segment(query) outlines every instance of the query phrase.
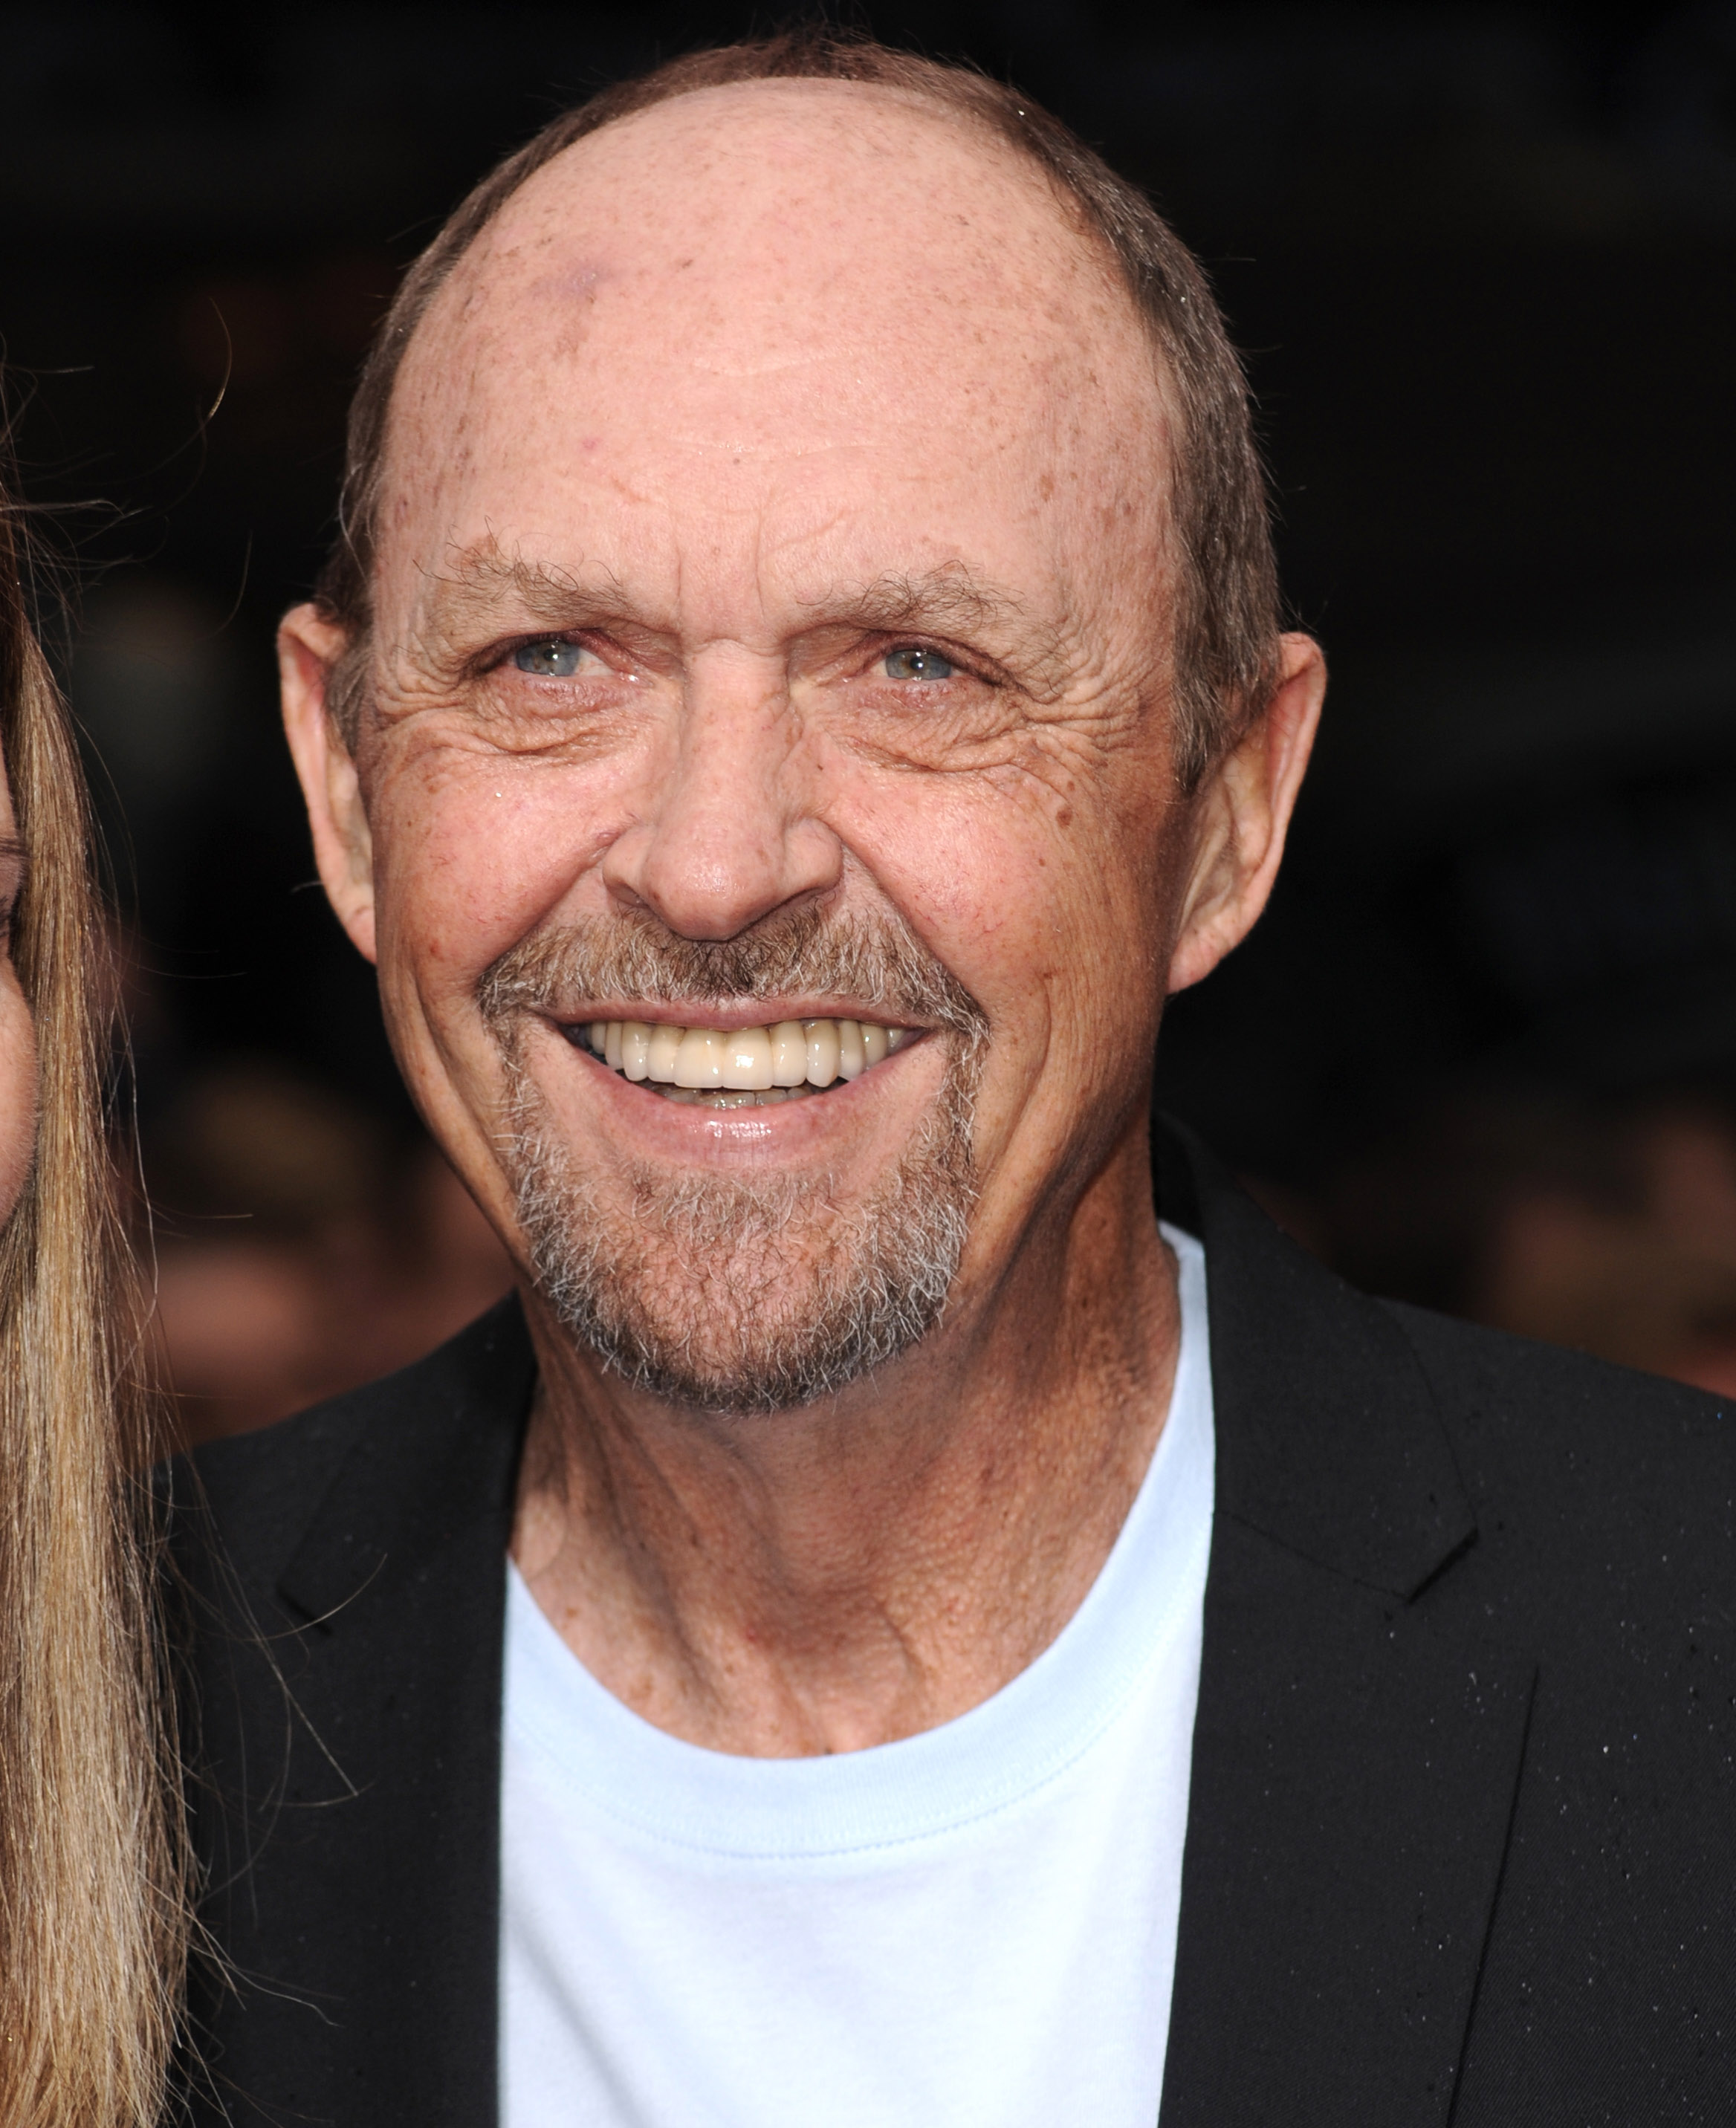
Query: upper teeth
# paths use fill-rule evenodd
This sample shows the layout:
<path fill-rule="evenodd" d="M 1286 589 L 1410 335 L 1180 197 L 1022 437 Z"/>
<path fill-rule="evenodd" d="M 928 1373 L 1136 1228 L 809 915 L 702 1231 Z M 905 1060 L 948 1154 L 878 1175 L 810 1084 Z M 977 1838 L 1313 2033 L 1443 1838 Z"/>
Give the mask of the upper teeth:
<path fill-rule="evenodd" d="M 813 1019 L 727 1031 L 630 1021 L 597 1021 L 582 1029 L 589 1049 L 628 1079 L 688 1090 L 737 1090 L 747 1091 L 829 1086 L 839 1080 L 852 1081 L 906 1041 L 911 1030 L 846 1019 Z"/>

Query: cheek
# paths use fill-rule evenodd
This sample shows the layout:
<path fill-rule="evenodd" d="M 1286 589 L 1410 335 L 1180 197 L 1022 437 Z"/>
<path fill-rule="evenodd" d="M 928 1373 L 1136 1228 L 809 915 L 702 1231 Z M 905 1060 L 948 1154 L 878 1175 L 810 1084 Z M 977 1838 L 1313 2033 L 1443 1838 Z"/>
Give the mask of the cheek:
<path fill-rule="evenodd" d="M 0 1221 L 10 1215 L 16 1204 L 29 1168 L 36 1133 L 37 1063 L 33 1022 L 9 963 L 0 977 Z"/>
<path fill-rule="evenodd" d="M 998 1024 L 996 1038 L 1050 1046 L 1050 1023 L 1059 1014 L 1128 1013 L 1140 990 L 1137 971 L 1153 964 L 1147 834 L 1137 834 L 1082 781 L 1069 791 L 1015 771 L 996 776 L 857 776 L 840 794 L 832 816 L 843 838 L 883 891 Z"/>
<path fill-rule="evenodd" d="M 468 996 L 483 971 L 549 914 L 595 862 L 606 843 L 606 794 L 592 787 L 593 779 L 560 765 L 464 754 L 416 760 L 378 782 L 370 796 L 383 981 L 392 989 L 407 978 L 429 997 L 456 988 Z"/>

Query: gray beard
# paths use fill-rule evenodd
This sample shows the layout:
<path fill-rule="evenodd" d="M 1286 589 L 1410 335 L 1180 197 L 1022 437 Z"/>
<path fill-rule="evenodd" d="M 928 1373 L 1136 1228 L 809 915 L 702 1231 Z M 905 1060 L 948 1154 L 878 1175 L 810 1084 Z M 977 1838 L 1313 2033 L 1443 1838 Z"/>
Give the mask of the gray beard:
<path fill-rule="evenodd" d="M 755 941 L 710 947 L 621 921 L 528 941 L 489 971 L 482 999 L 507 1065 L 509 1171 L 538 1286 L 568 1335 L 630 1382 L 672 1401 L 719 1413 L 774 1413 L 830 1396 L 915 1345 L 939 1323 L 960 1262 L 976 1194 L 971 1135 L 985 1031 L 980 1007 L 905 933 L 832 929 L 806 914 Z M 625 1198 L 597 1190 L 559 1138 L 518 1052 L 517 1014 L 564 987 L 569 995 L 610 995 L 625 974 L 622 994 L 678 1000 L 840 989 L 947 1025 L 948 1071 L 940 1091 L 892 1173 L 858 1206 L 844 1206 L 829 1178 L 666 1174 L 647 1167 L 629 1176 Z"/>

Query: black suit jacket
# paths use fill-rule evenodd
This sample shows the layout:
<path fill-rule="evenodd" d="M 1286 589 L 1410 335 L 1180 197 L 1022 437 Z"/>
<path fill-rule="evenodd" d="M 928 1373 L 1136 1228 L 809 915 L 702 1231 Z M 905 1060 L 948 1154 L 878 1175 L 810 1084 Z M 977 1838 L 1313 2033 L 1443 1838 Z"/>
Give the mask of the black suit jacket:
<path fill-rule="evenodd" d="M 1206 1157 L 1170 1139 L 1162 1157 L 1162 1209 L 1206 1242 L 1217 1432 L 1217 1491 L 1162 2128 L 1425 2128 L 1736 2121 L 1736 1437 L 1720 1404 L 1696 1393 L 1358 1295 L 1290 1244 Z M 197 1843 L 207 1876 L 207 1918 L 228 1964 L 201 1966 L 193 2013 L 203 2058 L 195 2118 L 364 2128 L 483 2128 L 495 2121 L 499 1746 L 506 1547 L 534 1363 L 517 1306 L 508 1303 L 416 1367 L 259 1435 L 212 1446 L 174 1475 Z"/>

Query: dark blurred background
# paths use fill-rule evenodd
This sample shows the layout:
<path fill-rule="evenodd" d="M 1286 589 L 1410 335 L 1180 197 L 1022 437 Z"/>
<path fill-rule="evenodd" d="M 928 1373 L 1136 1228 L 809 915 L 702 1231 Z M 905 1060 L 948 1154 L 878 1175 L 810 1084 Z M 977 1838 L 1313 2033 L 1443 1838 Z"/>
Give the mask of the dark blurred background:
<path fill-rule="evenodd" d="M 1294 612 L 1325 639 L 1336 677 L 1322 747 L 1275 906 L 1249 943 L 1167 1024 L 1163 1098 L 1201 1127 L 1299 1237 L 1367 1285 L 1736 1392 L 1736 7 L 923 5 L 911 0 L 846 18 L 1018 79 L 1144 183 L 1207 262 L 1253 371 Z M 464 1318 L 503 1282 L 499 1252 L 408 1114 L 381 1034 L 371 981 L 322 904 L 274 720 L 273 623 L 307 588 L 329 533 L 350 382 L 397 274 L 474 177 L 559 107 L 662 56 L 764 24 L 765 12 L 723 6 L 140 8 L 0 8 L 0 318 L 28 484 L 82 589 L 62 649 L 118 876 L 142 1165 L 154 1198 L 164 1333 L 190 1432 L 250 1424 L 412 1354 Z"/>

